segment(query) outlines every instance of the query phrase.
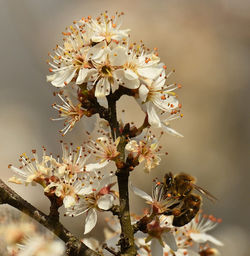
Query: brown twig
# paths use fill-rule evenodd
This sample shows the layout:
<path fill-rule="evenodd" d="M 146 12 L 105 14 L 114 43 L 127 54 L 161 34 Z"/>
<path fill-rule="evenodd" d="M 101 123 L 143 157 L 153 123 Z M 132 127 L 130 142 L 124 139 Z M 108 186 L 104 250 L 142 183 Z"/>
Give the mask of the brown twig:
<path fill-rule="evenodd" d="M 152 214 L 149 216 L 145 216 L 143 217 L 134 224 L 133 227 L 134 233 L 139 232 L 137 231 L 142 231 L 143 233 L 147 233 L 148 229 L 147 231 L 147 225 L 154 219 L 155 215 L 156 214 Z"/>
<path fill-rule="evenodd" d="M 67 249 L 67 254 L 71 256 L 98 256 L 99 254 L 89 248 L 85 245 L 77 238 L 71 233 L 58 221 L 45 214 L 26 201 L 21 197 L 14 191 L 9 187 L 0 179 L 0 204 L 8 204 L 26 214 L 37 221 L 42 225 L 54 233 L 58 237 L 66 243 Z"/>
<path fill-rule="evenodd" d="M 116 256 L 117 256 L 121 255 L 115 251 L 111 248 L 108 247 L 106 243 L 104 243 L 102 247 L 103 247 L 103 249 L 107 250 L 107 251 Z"/>
<path fill-rule="evenodd" d="M 119 216 L 120 212 L 120 209 L 119 205 L 114 205 L 107 211 L 111 211 L 114 216 Z"/>

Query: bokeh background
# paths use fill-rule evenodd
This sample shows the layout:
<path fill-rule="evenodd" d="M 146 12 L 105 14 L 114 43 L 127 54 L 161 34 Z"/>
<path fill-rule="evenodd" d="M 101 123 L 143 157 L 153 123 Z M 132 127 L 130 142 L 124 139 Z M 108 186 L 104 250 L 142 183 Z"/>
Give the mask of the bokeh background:
<path fill-rule="evenodd" d="M 165 135 L 161 142 L 169 155 L 162 160 L 162 166 L 154 170 L 148 176 L 138 169 L 132 176 L 133 183 L 147 192 L 151 192 L 151 182 L 154 177 L 161 178 L 166 171 L 178 172 L 185 171 L 197 177 L 199 185 L 207 189 L 220 200 L 215 205 L 204 199 L 204 211 L 224 220 L 212 234 L 224 242 L 225 246 L 221 249 L 222 255 L 233 256 L 249 256 L 249 230 L 250 218 L 248 145 L 249 111 L 248 107 L 249 91 L 247 87 L 249 78 L 250 18 L 250 2 L 246 0 L 132 0 L 122 1 L 102 0 L 71 0 L 0 0 L 0 77 L 1 81 L 0 102 L 0 124 L 1 177 L 6 181 L 11 174 L 7 167 L 10 162 L 18 166 L 17 156 L 34 148 L 40 149 L 43 144 L 52 152 L 58 154 L 60 150 L 58 130 L 62 127 L 62 123 L 52 122 L 49 118 L 56 115 L 50 106 L 56 99 L 52 96 L 53 88 L 45 81 L 48 73 L 47 54 L 57 43 L 61 42 L 61 32 L 76 19 L 90 15 L 94 17 L 105 10 L 110 12 L 125 11 L 123 28 L 131 28 L 132 41 L 143 40 L 150 48 L 158 47 L 161 58 L 169 69 L 175 68 L 174 80 L 184 86 L 178 93 L 183 105 L 184 119 L 174 122 L 174 127 L 186 137 L 182 139 Z M 38 187 L 32 188 L 13 185 L 10 186 L 41 210 L 48 211 L 48 200 L 41 197 L 42 189 Z M 131 118 L 139 122 L 143 119 L 143 115 L 132 100 L 126 105 L 128 99 L 121 99 L 120 108 L 127 108 L 125 119 Z M 82 234 L 81 217 L 76 219 L 63 219 L 64 223 L 76 234 Z M 81 133 L 83 127 L 79 124 L 74 131 L 68 134 L 64 140 L 81 144 L 83 137 Z M 131 200 L 135 212 L 141 213 L 144 206 L 143 202 L 132 196 Z M 91 235 L 99 237 L 104 225 L 100 220 Z"/>

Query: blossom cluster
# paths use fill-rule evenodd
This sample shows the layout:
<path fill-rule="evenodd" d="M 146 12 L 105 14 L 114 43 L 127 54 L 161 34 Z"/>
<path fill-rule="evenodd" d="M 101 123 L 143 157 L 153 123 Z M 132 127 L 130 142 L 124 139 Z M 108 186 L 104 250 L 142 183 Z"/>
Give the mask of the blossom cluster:
<path fill-rule="evenodd" d="M 123 13 L 117 13 L 111 17 L 105 12 L 95 19 L 90 17 L 76 21 L 63 32 L 63 45 L 57 45 L 53 54 L 49 54 L 51 60 L 47 61 L 51 67 L 49 71 L 54 74 L 47 76 L 47 80 L 54 86 L 63 90 L 67 88 L 71 85 L 75 88 L 85 89 L 85 93 L 94 92 L 94 96 L 101 101 L 111 94 L 124 87 L 131 92 L 142 109 L 147 114 L 149 125 L 160 128 L 169 133 L 181 137 L 182 135 L 169 127 L 169 122 L 182 116 L 180 112 L 181 105 L 175 92 L 174 91 L 182 86 L 175 84 L 166 84 L 166 80 L 175 70 L 166 73 L 166 66 L 160 59 L 157 47 L 151 51 L 142 43 L 137 44 L 130 41 L 129 29 L 121 29 L 121 20 Z M 71 99 L 64 100 L 60 97 L 65 105 L 60 105 L 54 104 L 53 107 L 59 111 L 60 119 L 67 119 L 65 127 L 62 131 L 63 135 L 74 126 L 84 115 L 89 115 L 86 111 L 86 107 L 80 100 L 74 105 Z"/>
<path fill-rule="evenodd" d="M 217 246 L 223 246 L 223 243 L 209 234 L 206 233 L 217 226 L 217 224 L 221 222 L 221 219 L 218 219 L 211 215 L 202 214 L 202 209 L 198 213 L 190 222 L 183 226 L 177 227 L 173 224 L 174 215 L 166 215 L 167 210 L 177 206 L 178 204 L 182 204 L 181 197 L 177 197 L 166 194 L 166 192 L 159 182 L 155 182 L 152 188 L 152 197 L 145 192 L 131 184 L 131 188 L 134 193 L 146 201 L 146 203 L 150 205 L 151 211 L 146 210 L 146 216 L 150 213 L 153 217 L 150 223 L 147 224 L 147 235 L 143 234 L 139 235 L 140 239 L 143 237 L 142 242 L 139 246 L 139 255 L 144 256 L 158 255 L 181 256 L 220 255 L 219 251 L 211 246 L 210 244 Z"/>
<path fill-rule="evenodd" d="M 8 256 L 48 256 L 52 255 L 57 256 L 64 256 L 66 251 L 64 243 L 55 238 L 50 232 L 46 231 L 33 222 L 28 220 L 26 216 L 15 214 L 13 209 L 9 209 L 1 205 L 0 224 L 0 254 Z"/>
<path fill-rule="evenodd" d="M 97 220 L 97 211 L 109 210 L 113 205 L 116 198 L 116 195 L 112 189 L 115 183 L 112 180 L 112 172 L 105 173 L 97 170 L 103 166 L 99 163 L 85 164 L 90 155 L 85 150 L 82 146 L 75 149 L 71 148 L 74 146 L 62 143 L 62 157 L 54 158 L 51 154 L 47 155 L 45 147 L 43 150 L 43 154 L 41 162 L 35 150 L 32 151 L 33 155 L 31 159 L 25 154 L 21 155 L 20 161 L 22 165 L 19 168 L 9 165 L 10 169 L 18 175 L 19 177 L 14 176 L 9 179 L 9 182 L 20 184 L 39 184 L 43 186 L 45 195 L 49 198 L 53 198 L 56 197 L 58 206 L 64 205 L 66 211 L 66 215 L 75 216 L 86 213 L 85 228 L 85 233 L 90 232 L 96 224 Z"/>
<path fill-rule="evenodd" d="M 109 16 L 106 11 L 96 18 L 88 17 L 75 22 L 63 32 L 63 45 L 57 45 L 49 61 L 51 75 L 47 76 L 47 80 L 61 91 L 55 93 L 63 103 L 51 105 L 60 115 L 53 120 L 64 120 L 64 127 L 61 131 L 63 136 L 74 127 L 76 123 L 86 117 L 86 130 L 94 131 L 101 135 L 94 139 L 88 131 L 88 138 L 78 147 L 61 142 L 63 155 L 55 157 L 43 147 L 43 154 L 40 159 L 36 150 L 32 150 L 32 158 L 28 157 L 25 153 L 20 156 L 21 167 L 8 166 L 17 176 L 10 177 L 9 182 L 28 185 L 40 184 L 51 203 L 49 218 L 56 216 L 53 220 L 60 219 L 58 210 L 62 205 L 65 209 L 65 216 L 73 217 L 85 214 L 84 235 L 92 231 L 96 224 L 99 213 L 109 212 L 120 217 L 121 227 L 115 218 L 108 222 L 112 232 L 106 230 L 106 247 L 116 255 L 120 255 L 125 247 L 122 243 L 127 243 L 130 237 L 124 235 L 124 218 L 129 226 L 130 236 L 134 237 L 137 255 L 142 256 L 160 255 L 167 256 L 199 256 L 220 255 L 216 248 L 212 248 L 210 243 L 221 247 L 221 242 L 207 233 L 221 221 L 211 216 L 202 215 L 200 208 L 203 199 L 193 192 L 194 188 L 202 194 L 210 194 L 195 184 L 194 177 L 184 174 L 174 176 L 170 173 L 166 175 L 163 182 L 154 181 L 151 195 L 134 186 L 128 181 L 129 173 L 143 163 L 145 172 L 149 173 L 153 169 L 160 165 L 162 155 L 159 141 L 164 132 L 180 137 L 181 134 L 170 127 L 170 121 L 182 117 L 180 110 L 181 106 L 175 91 L 182 86 L 175 84 L 167 84 L 167 80 L 174 71 L 166 72 L 167 67 L 160 59 L 157 48 L 150 50 L 142 43 L 131 43 L 129 29 L 121 29 L 121 19 L 124 13 L 117 13 L 113 16 Z M 60 256 L 65 252 L 60 246 L 54 246 L 55 241 L 51 241 L 45 246 L 45 239 L 32 234 L 31 226 L 24 224 L 19 231 L 14 228 L 17 238 L 11 230 L 7 230 L 6 240 L 21 246 L 14 246 L 13 255 L 29 256 L 27 255 L 48 256 L 53 250 L 53 255 Z M 144 122 L 139 128 L 130 123 L 125 124 L 117 119 L 116 102 L 124 95 L 133 96 L 145 114 Z M 149 209 L 140 217 L 129 212 L 124 214 L 125 204 L 129 204 L 128 186 L 134 194 L 146 200 Z M 102 255 L 107 253 L 95 239 L 84 237 L 83 242 L 90 248 Z M 161 128 L 160 136 L 153 135 L 149 127 Z M 39 255 L 40 247 L 49 251 Z M 131 216 L 132 222 L 127 221 Z M 120 251 L 117 244 L 121 245 Z M 59 248 L 58 254 L 55 248 Z M 30 250 L 31 254 L 25 252 Z"/>
<path fill-rule="evenodd" d="M 135 236 L 135 242 L 137 249 L 137 256 L 153 256 L 155 255 L 166 256 L 217 256 L 221 255 L 219 251 L 212 246 L 221 246 L 224 244 L 207 232 L 216 227 L 221 220 L 211 215 L 209 216 L 205 215 L 200 212 L 192 221 L 183 227 L 177 228 L 172 225 L 172 217 L 163 215 L 163 214 L 156 218 L 150 223 L 147 226 L 148 230 L 148 234 L 139 231 Z M 113 217 L 114 218 L 106 218 L 108 229 L 104 230 L 107 245 L 114 250 L 118 250 L 117 245 L 121 231 L 118 219 Z M 98 241 L 93 238 L 87 238 L 82 241 L 95 251 L 102 252 L 106 255 Z M 133 223 L 135 223 L 140 216 L 134 216 Z"/>

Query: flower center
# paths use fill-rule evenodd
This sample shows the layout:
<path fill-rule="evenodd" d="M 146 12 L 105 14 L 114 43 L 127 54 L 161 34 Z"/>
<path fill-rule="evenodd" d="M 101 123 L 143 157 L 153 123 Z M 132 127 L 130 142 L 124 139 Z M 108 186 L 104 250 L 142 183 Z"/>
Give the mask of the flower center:
<path fill-rule="evenodd" d="M 106 77 L 112 77 L 112 72 L 111 74 L 112 70 L 111 67 L 106 65 L 104 65 L 103 67 L 102 65 L 101 71 L 102 75 Z"/>

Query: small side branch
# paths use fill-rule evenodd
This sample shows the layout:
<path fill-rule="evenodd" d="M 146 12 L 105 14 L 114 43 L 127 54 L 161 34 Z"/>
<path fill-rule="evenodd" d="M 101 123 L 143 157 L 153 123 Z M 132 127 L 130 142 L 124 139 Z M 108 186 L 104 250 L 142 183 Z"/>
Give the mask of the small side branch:
<path fill-rule="evenodd" d="M 119 253 L 118 253 L 111 248 L 108 247 L 106 243 L 104 243 L 102 247 L 103 247 L 103 249 L 107 250 L 107 251 L 116 256 L 119 256 Z"/>
<path fill-rule="evenodd" d="M 114 205 L 107 211 L 113 212 L 112 213 L 114 216 L 118 216 L 119 218 L 120 213 L 120 209 L 118 205 Z"/>
<path fill-rule="evenodd" d="M 154 219 L 155 215 L 153 214 L 149 215 L 151 216 L 145 216 L 143 217 L 133 225 L 133 229 L 134 233 L 139 232 L 137 231 L 142 231 L 143 233 L 147 233 L 148 229 L 147 231 L 147 225 Z"/>
<path fill-rule="evenodd" d="M 26 201 L 21 197 L 14 191 L 9 187 L 0 179 L 0 204 L 8 204 L 26 214 L 37 221 L 42 225 L 54 233 L 58 237 L 66 243 L 67 249 L 67 254 L 71 256 L 100 256 L 96 252 L 90 249 L 85 245 L 77 238 L 72 234 L 58 221 L 45 214 Z"/>

